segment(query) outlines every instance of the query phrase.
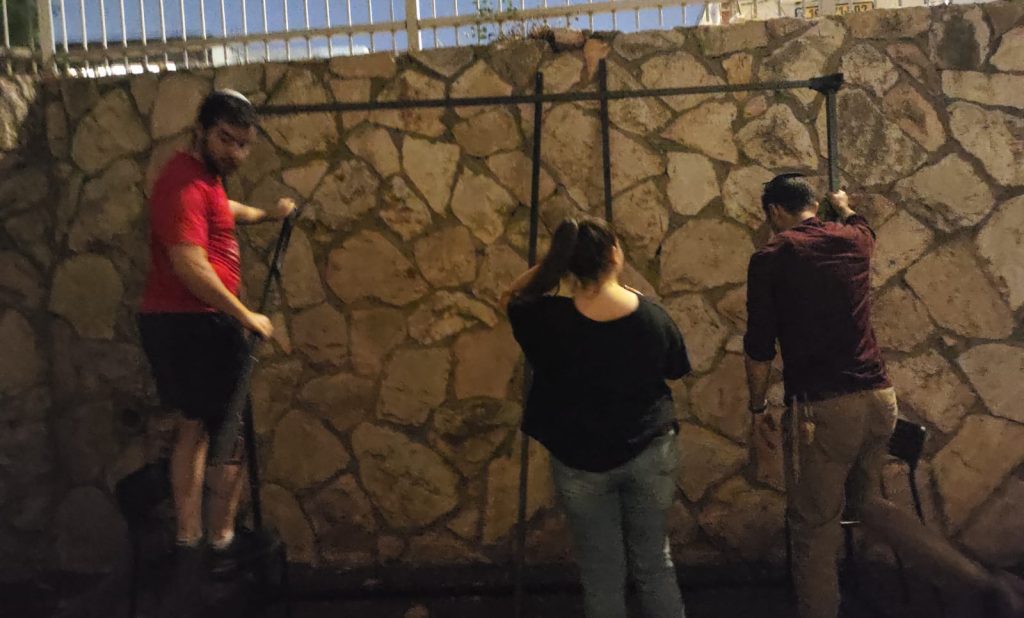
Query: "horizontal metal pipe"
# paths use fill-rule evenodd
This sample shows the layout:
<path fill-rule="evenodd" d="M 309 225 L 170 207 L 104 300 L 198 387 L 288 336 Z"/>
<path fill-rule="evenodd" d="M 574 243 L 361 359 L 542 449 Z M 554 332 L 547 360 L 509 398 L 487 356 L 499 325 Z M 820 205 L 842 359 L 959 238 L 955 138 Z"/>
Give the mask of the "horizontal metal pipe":
<path fill-rule="evenodd" d="M 576 92 L 512 95 L 506 96 L 474 97 L 356 103 L 340 103 L 277 105 L 268 105 L 258 108 L 262 115 L 279 115 L 309 113 L 365 111 L 426 108 L 438 108 L 545 103 L 616 100 L 650 97 L 660 97 L 738 92 L 785 90 L 808 88 L 821 92 L 838 88 L 842 81 L 841 73 L 804 80 L 750 83 L 742 84 L 610 91 L 604 92 Z"/>

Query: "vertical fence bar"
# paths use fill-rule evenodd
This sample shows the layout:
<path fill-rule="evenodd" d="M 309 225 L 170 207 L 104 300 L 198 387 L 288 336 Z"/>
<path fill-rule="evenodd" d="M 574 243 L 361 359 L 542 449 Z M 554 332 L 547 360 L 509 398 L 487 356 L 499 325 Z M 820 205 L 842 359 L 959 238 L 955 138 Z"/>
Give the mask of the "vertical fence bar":
<path fill-rule="evenodd" d="M 221 34 L 223 40 L 227 38 L 226 14 L 225 7 L 225 0 L 220 0 Z M 224 53 L 224 61 L 225 65 L 229 65 L 229 48 L 226 42 L 221 45 Z"/>
<path fill-rule="evenodd" d="M 128 50 L 126 26 L 126 17 L 125 4 L 124 0 L 119 0 L 121 35 L 122 48 L 124 52 L 124 64 L 126 75 L 131 73 L 130 66 L 130 62 Z"/>
<path fill-rule="evenodd" d="M 366 0 L 367 4 L 368 23 L 372 25 L 374 23 L 372 3 L 372 0 Z M 370 43 L 369 47 L 370 53 L 375 52 L 375 34 L 371 31 L 369 35 L 369 39 Z"/>
<path fill-rule="evenodd" d="M 324 0 L 325 14 L 326 26 L 329 32 L 332 28 L 332 23 L 330 9 L 330 0 Z M 327 43 L 328 57 L 333 57 L 333 36 L 329 33 L 327 37 Z"/>
<path fill-rule="evenodd" d="M 395 19 L 394 0 L 389 0 L 389 19 L 390 23 L 395 24 Z M 392 45 L 392 49 L 393 53 L 397 53 L 397 47 L 396 32 L 393 28 L 391 31 Z"/>
<path fill-rule="evenodd" d="M 67 67 L 69 48 L 68 40 L 67 19 L 65 0 L 59 0 L 59 5 L 61 16 L 62 38 L 62 46 L 65 57 L 66 69 Z"/>
<path fill-rule="evenodd" d="M 267 11 L 267 0 L 261 0 L 261 9 L 263 29 L 264 37 L 263 41 L 264 45 L 264 62 L 269 62 L 270 59 L 269 42 L 268 16 Z"/>
<path fill-rule="evenodd" d="M 438 30 L 436 26 L 433 29 L 433 48 L 439 48 L 438 39 Z M 431 0 L 432 12 L 432 18 L 438 18 L 437 5 L 436 0 Z"/>
<path fill-rule="evenodd" d="M 108 36 L 106 18 L 105 0 L 99 0 L 99 4 L 101 23 L 101 42 L 104 53 L 104 66 L 109 70 L 110 65 L 109 60 L 109 56 L 107 52 L 108 48 Z"/>
<path fill-rule="evenodd" d="M 347 23 L 350 28 L 353 24 L 352 17 L 352 11 L 351 0 L 346 0 L 347 18 Z M 348 38 L 349 54 L 350 56 L 354 54 L 353 36 L 350 30 L 347 36 Z"/>
<path fill-rule="evenodd" d="M 303 0 L 304 12 L 304 23 L 307 33 L 310 29 L 310 25 L 309 10 L 308 0 Z M 307 59 L 312 59 L 312 46 L 311 39 L 307 34 L 306 38 L 307 50 Z"/>
<path fill-rule="evenodd" d="M 145 0 L 139 0 L 140 16 L 140 35 L 143 51 L 143 63 L 144 71 L 148 71 L 150 67 L 149 62 L 149 55 L 147 51 L 147 31 L 145 13 Z"/>
<path fill-rule="evenodd" d="M 86 52 L 84 66 L 87 71 L 89 70 L 90 66 L 88 59 L 88 31 L 86 19 L 85 0 L 79 0 L 82 30 L 81 31 L 83 52 Z"/>
<path fill-rule="evenodd" d="M 458 46 L 460 45 L 460 37 L 459 28 L 457 25 L 455 28 L 455 45 Z M 458 0 L 453 0 L 454 12 L 454 16 L 458 17 L 459 15 Z"/>
<path fill-rule="evenodd" d="M 600 103 L 600 116 L 602 151 L 602 162 L 604 197 L 605 218 L 609 223 L 613 223 L 611 174 L 610 131 L 608 103 L 607 63 L 603 58 L 599 63 L 599 92 L 601 96 Z"/>
<path fill-rule="evenodd" d="M 3 38 L 4 46 L 7 50 L 11 48 L 9 26 L 8 7 L 7 0 L 1 0 L 0 5 L 2 8 L 3 26 L 4 24 L 3 33 Z"/>
<path fill-rule="evenodd" d="M 54 68 L 55 44 L 55 40 L 54 27 L 51 14 L 52 8 L 50 0 L 36 0 L 37 18 L 40 40 L 40 49 L 42 66 L 45 71 L 52 72 Z"/>
<path fill-rule="evenodd" d="M 420 17 L 419 0 L 405 0 L 405 19 L 408 51 L 419 51 L 422 46 L 421 35 L 419 29 L 419 21 Z M 437 48 L 436 35 L 436 27 L 434 30 L 434 47 Z M 435 18 L 436 16 L 436 7 L 435 9 Z"/>
<path fill-rule="evenodd" d="M 209 51 L 205 44 L 208 37 L 206 12 L 205 7 L 205 0 L 200 0 L 201 33 L 201 37 L 204 42 L 203 49 L 203 62 L 208 65 L 212 64 L 209 57 Z"/>
<path fill-rule="evenodd" d="M 158 0 L 160 9 L 159 13 L 160 17 L 161 41 L 164 45 L 164 52 L 163 56 L 164 60 L 164 69 L 166 70 L 169 59 L 166 49 L 167 38 L 166 37 L 166 21 L 164 4 L 164 0 Z"/>
<path fill-rule="evenodd" d="M 287 61 L 291 61 L 290 46 L 290 38 L 287 36 L 290 31 L 290 24 L 288 12 L 288 0 L 282 0 L 283 12 L 283 22 L 285 34 L 285 57 Z"/>
<path fill-rule="evenodd" d="M 188 39 L 187 36 L 187 24 L 185 10 L 184 0 L 179 0 L 179 4 L 182 28 L 183 58 L 184 66 L 187 70 L 189 67 L 189 58 L 187 44 Z"/>
<path fill-rule="evenodd" d="M 522 618 L 524 591 L 523 585 L 525 564 L 529 470 L 529 437 L 523 432 L 521 438 L 518 507 L 518 519 L 515 554 L 514 593 L 514 618 Z M 529 265 L 534 266 L 537 258 L 537 242 L 539 227 L 539 195 L 543 109 L 543 104 L 539 98 L 543 93 L 543 74 L 539 72 L 535 74 L 535 94 L 539 97 L 534 103 L 531 191 L 531 201 L 528 254 Z M 528 363 L 526 364 L 523 388 L 523 401 L 527 401 L 532 375 L 532 371 Z"/>
<path fill-rule="evenodd" d="M 249 33 L 248 25 L 247 4 L 246 0 L 241 0 L 242 12 L 243 36 L 247 37 Z M 246 41 L 243 45 L 243 64 L 249 64 L 249 45 Z"/>

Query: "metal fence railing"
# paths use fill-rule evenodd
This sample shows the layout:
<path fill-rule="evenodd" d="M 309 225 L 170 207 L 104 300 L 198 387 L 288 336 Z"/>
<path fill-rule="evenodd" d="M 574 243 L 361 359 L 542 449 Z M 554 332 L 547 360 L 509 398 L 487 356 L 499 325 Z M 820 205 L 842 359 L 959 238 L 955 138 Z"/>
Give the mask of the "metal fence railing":
<path fill-rule="evenodd" d="M 392 52 L 485 43 L 500 37 L 526 36 L 537 27 L 565 27 L 594 30 L 638 31 L 782 16 L 813 17 L 822 14 L 867 10 L 877 6 L 927 4 L 929 0 L 285 0 L 0 0 L 3 34 L 0 63 L 7 71 L 42 70 L 87 77 L 210 66 L 331 57 L 387 50 Z"/>

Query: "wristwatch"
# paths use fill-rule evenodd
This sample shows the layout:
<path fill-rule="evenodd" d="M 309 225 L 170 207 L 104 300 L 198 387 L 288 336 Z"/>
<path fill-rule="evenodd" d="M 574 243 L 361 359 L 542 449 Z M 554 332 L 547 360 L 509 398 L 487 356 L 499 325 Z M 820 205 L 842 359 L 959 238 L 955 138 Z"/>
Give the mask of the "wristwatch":
<path fill-rule="evenodd" d="M 768 402 L 766 398 L 760 405 L 749 404 L 748 409 L 752 414 L 758 415 L 765 412 L 768 407 Z"/>

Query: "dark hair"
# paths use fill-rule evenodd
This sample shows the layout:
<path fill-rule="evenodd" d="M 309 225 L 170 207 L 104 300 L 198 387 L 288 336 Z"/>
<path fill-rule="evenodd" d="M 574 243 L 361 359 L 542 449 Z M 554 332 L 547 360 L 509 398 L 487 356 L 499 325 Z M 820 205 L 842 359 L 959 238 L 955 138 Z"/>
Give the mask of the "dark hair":
<path fill-rule="evenodd" d="M 761 200 L 763 208 L 767 214 L 770 205 L 774 204 L 779 206 L 789 213 L 797 214 L 814 204 L 815 199 L 814 192 L 804 178 L 804 174 L 796 173 L 786 173 L 775 176 L 771 181 L 764 184 Z"/>
<path fill-rule="evenodd" d="M 612 263 L 612 249 L 618 242 L 615 234 L 607 222 L 599 219 L 589 217 L 578 220 L 571 218 L 564 220 L 554 232 L 549 251 L 541 262 L 535 275 L 520 293 L 523 297 L 539 296 L 556 287 L 567 272 L 571 273 L 583 283 L 594 283 L 607 272 Z"/>
<path fill-rule="evenodd" d="M 204 100 L 199 110 L 198 117 L 198 123 L 206 131 L 222 121 L 234 126 L 245 128 L 249 128 L 256 125 L 257 121 L 256 111 L 250 101 L 243 95 L 233 90 L 225 89 L 220 89 L 209 94 Z"/>

